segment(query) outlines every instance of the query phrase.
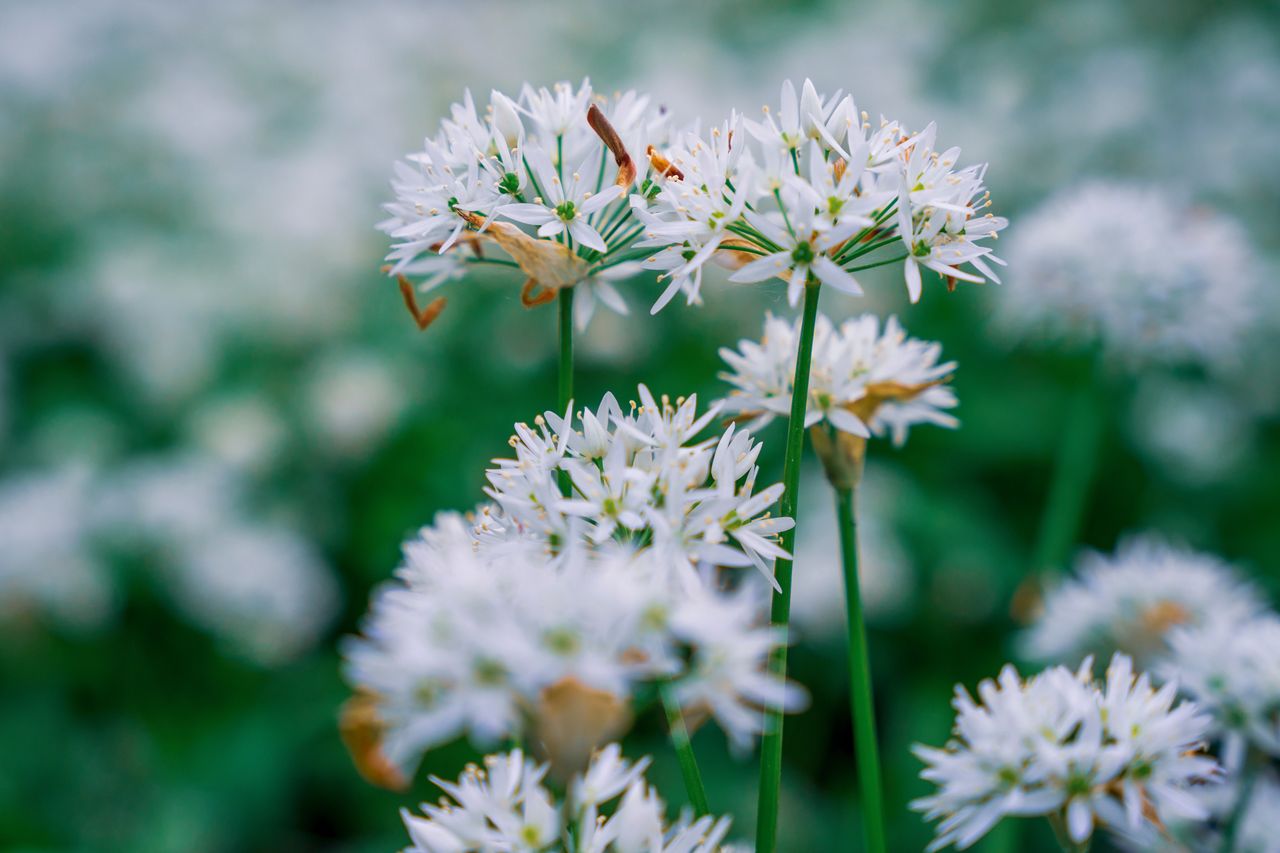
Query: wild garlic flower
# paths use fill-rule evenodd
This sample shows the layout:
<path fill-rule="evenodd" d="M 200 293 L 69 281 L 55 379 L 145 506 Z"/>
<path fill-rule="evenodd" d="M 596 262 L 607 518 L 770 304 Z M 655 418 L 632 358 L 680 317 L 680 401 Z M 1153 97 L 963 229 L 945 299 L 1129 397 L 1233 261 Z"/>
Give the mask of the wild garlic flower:
<path fill-rule="evenodd" d="M 997 327 L 1011 336 L 1026 339 L 1050 337 L 1072 343 L 1099 347 L 1113 359 L 1134 366 L 1178 361 L 1226 366 L 1238 358 L 1243 340 L 1256 315 L 1256 279 L 1249 240 L 1237 223 L 1213 211 L 1189 206 L 1181 197 L 1156 187 L 1127 186 L 1096 182 L 1050 197 L 1016 232 L 1007 251 L 1017 275 L 996 305 Z"/>
<path fill-rule="evenodd" d="M 478 520 L 445 513 L 406 546 L 398 581 L 377 592 L 361 636 L 347 643 L 348 679 L 372 705 L 380 724 L 380 752 L 404 779 L 426 749 L 466 733 L 481 745 L 529 732 L 558 765 L 573 765 L 591 749 L 624 732 L 630 720 L 633 693 L 643 684 L 668 684 L 682 707 L 695 716 L 713 715 L 737 746 L 747 746 L 762 724 L 761 707 L 795 708 L 804 698 L 799 689 L 766 674 L 767 655 L 784 639 L 765 622 L 763 586 L 749 581 L 730 593 L 695 576 L 679 586 L 670 582 L 670 570 L 660 552 L 605 539 L 599 546 L 587 538 L 553 556 L 536 534 L 515 531 L 497 508 L 487 507 Z"/>
<path fill-rule="evenodd" d="M 677 133 L 669 146 L 650 153 L 655 175 L 654 187 L 632 198 L 646 229 L 640 245 L 660 250 L 644 262 L 670 281 L 652 310 L 657 311 L 680 291 L 692 305 L 700 300 L 701 270 L 713 256 L 736 268 L 729 280 L 747 283 L 777 278 L 787 282 L 789 303 L 796 305 L 806 283 L 814 280 L 856 296 L 863 291 L 853 273 L 873 267 L 902 262 L 908 292 L 913 303 L 921 294 L 920 265 L 932 269 L 949 282 L 998 280 L 989 263 L 1001 263 L 984 243 L 1005 227 L 1007 221 L 984 212 L 990 202 L 982 182 L 986 166 L 957 167 L 959 149 L 936 150 L 934 125 L 915 135 L 885 118 L 874 129 L 866 113 L 858 113 L 851 96 L 821 96 L 807 79 L 799 95 L 790 81 L 783 83 L 781 109 L 776 115 L 766 107 L 761 122 L 734 115 L 704 136 L 696 132 Z M 901 253 L 871 261 L 868 256 L 882 248 Z"/>
<path fill-rule="evenodd" d="M 423 817 L 402 809 L 402 817 L 413 844 L 405 853 L 483 853 L 500 850 L 525 851 L 573 851 L 577 853 L 715 853 L 729 850 L 722 843 L 730 828 L 730 818 L 706 816 L 694 820 L 687 814 L 674 824 L 665 822 L 665 803 L 643 777 L 649 758 L 632 763 L 623 758 L 616 743 L 596 753 L 585 773 L 572 780 L 567 798 L 560 802 L 543 783 L 549 767 L 533 763 L 519 748 L 509 753 L 485 756 L 483 768 L 471 765 L 455 783 L 431 777 L 446 795 L 437 805 L 422 803 Z"/>
<path fill-rule="evenodd" d="M 756 567 L 774 586 L 772 560 L 789 556 L 777 543 L 777 535 L 794 526 L 792 519 L 769 516 L 768 510 L 782 496 L 782 483 L 756 492 L 757 459 L 763 447 L 746 431 L 730 426 L 722 434 L 699 438 L 720 411 L 715 407 L 699 414 L 696 397 L 656 400 L 647 387 L 638 386 L 639 405 L 633 402 L 625 412 L 611 393 L 606 395 L 594 411 L 588 408 L 562 416 L 549 412 L 535 420 L 534 427 L 519 423 L 510 442 L 516 457 L 496 460 L 489 472 L 487 493 L 502 510 L 505 523 L 541 541 L 548 553 L 571 553 L 580 541 L 597 545 L 610 541 L 653 552 L 686 582 L 710 567 Z M 571 485 L 569 497 L 562 496 L 558 477 L 565 473 Z"/>
<path fill-rule="evenodd" d="M 670 118 L 646 96 L 630 92 L 602 98 L 585 81 L 577 88 L 564 81 L 549 89 L 525 85 L 516 99 L 494 91 L 482 116 L 468 91 L 421 150 L 396 165 L 392 186 L 396 199 L 385 206 L 390 216 L 378 226 L 393 239 L 387 270 L 399 278 L 406 303 L 424 329 L 444 307 L 440 299 L 420 310 L 410 278 L 418 276 L 422 293 L 463 275 L 468 267 L 488 263 L 517 268 L 528 277 L 521 297 L 527 306 L 544 303 L 561 288 L 574 287 L 574 313 L 579 328 L 585 327 L 598 301 L 624 315 L 628 307 L 612 283 L 639 272 L 631 246 L 640 231 L 626 195 L 637 178 L 647 182 L 645 170 L 636 170 L 647 146 L 666 144 Z"/>
<path fill-rule="evenodd" d="M 1169 543 L 1151 534 L 1123 539 L 1112 556 L 1089 551 L 1078 558 L 1075 575 L 1046 592 L 1042 612 L 1022 638 L 1022 651 L 1033 659 L 1074 663 L 1087 654 L 1107 654 L 1119 650 L 1148 665 L 1166 651 L 1169 631 L 1176 627 L 1195 627 L 1213 622 L 1238 623 L 1258 614 L 1264 606 L 1258 591 L 1222 559 Z"/>
<path fill-rule="evenodd" d="M 879 317 L 868 313 L 836 325 L 820 313 L 816 322 L 805 425 L 811 427 L 828 424 L 835 429 L 861 438 L 890 435 L 897 446 L 904 443 L 911 426 L 926 422 L 953 429 L 959 422 L 946 411 L 958 404 L 954 393 L 944 384 L 956 367 L 954 362 L 939 363 L 941 345 L 908 337 L 895 317 L 889 317 L 881 328 Z M 737 350 L 722 348 L 719 353 L 731 369 L 720 376 L 735 387 L 721 404 L 723 411 L 750 419 L 746 428 L 756 431 L 778 417 L 786 417 L 790 411 L 798 347 L 799 321 L 792 322 L 767 314 L 761 341 L 741 340 Z"/>
<path fill-rule="evenodd" d="M 1175 817 L 1204 818 L 1208 811 L 1189 793 L 1192 787 L 1217 778 L 1218 765 L 1200 751 L 1213 721 L 1190 702 L 1175 703 L 1176 684 L 1154 689 L 1145 674 L 1135 676 L 1130 659 L 1118 654 L 1111 660 L 1104 683 L 1094 682 L 1090 658 L 1075 673 L 1059 665 L 1024 681 L 1011 665 L 1003 668 L 998 679 L 980 683 L 977 702 L 959 685 L 953 704 L 958 713 L 952 739 L 944 749 L 916 746 L 914 752 L 927 766 L 920 776 L 938 785 L 938 792 L 911 803 L 930 820 L 942 819 L 930 851 L 952 846 L 967 849 L 1006 816 L 1046 816 L 1075 844 L 1087 843 L 1097 827 L 1123 828 L 1126 833 L 1157 837 L 1163 822 Z"/>
<path fill-rule="evenodd" d="M 1176 679 L 1185 693 L 1213 714 L 1221 734 L 1243 737 L 1246 742 L 1273 756 L 1280 756 L 1280 617 L 1267 614 L 1250 620 L 1218 620 L 1204 626 L 1175 630 L 1170 637 L 1171 653 L 1161 672 L 1171 679 Z"/>

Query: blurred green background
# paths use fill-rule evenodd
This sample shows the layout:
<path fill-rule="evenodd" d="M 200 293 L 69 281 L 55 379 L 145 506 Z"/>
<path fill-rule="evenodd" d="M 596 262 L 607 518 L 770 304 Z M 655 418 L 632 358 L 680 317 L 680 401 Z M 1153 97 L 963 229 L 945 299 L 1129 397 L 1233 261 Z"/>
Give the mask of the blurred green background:
<path fill-rule="evenodd" d="M 645 88 L 682 117 L 756 111 L 788 76 L 852 91 L 860 107 L 920 126 L 936 119 L 942 142 L 963 146 L 966 162 L 987 161 L 995 211 L 1014 220 L 1053 191 L 1093 178 L 1150 181 L 1225 211 L 1246 225 L 1267 276 L 1280 246 L 1280 28 L 1274 3 L 709 3 L 145 2 L 6 0 L 0 18 L 0 849 L 30 851 L 389 851 L 407 843 L 396 810 L 436 796 L 426 772 L 451 777 L 474 754 L 462 743 L 432 752 L 410 794 L 376 791 L 357 777 L 337 737 L 336 711 L 346 696 L 335 641 L 355 629 L 371 588 L 391 575 L 401 540 L 438 511 L 477 503 L 487 460 L 504 452 L 512 421 L 530 419 L 555 399 L 554 310 L 523 310 L 514 277 L 479 275 L 448 287 L 449 309 L 426 334 L 417 332 L 378 266 L 387 243 L 374 229 L 393 159 L 416 147 L 466 86 L 478 95 L 590 75 L 598 89 Z M 863 300 L 825 293 L 822 310 L 837 319 L 863 311 L 892 312 L 959 362 L 960 431 L 917 429 L 903 451 L 877 444 L 863 497 L 874 666 L 894 849 L 921 850 L 931 832 L 905 804 L 926 791 L 908 745 L 946 740 L 953 683 L 975 684 L 1013 656 L 1012 598 L 1025 576 L 1069 400 L 1090 367 L 1079 353 L 1008 348 L 989 329 L 998 287 L 935 288 L 913 307 L 896 275 L 881 275 Z M 1116 375 L 1105 383 L 1105 434 L 1080 543 L 1108 550 L 1124 532 L 1155 529 L 1245 564 L 1274 595 L 1280 582 L 1280 379 L 1275 302 L 1258 305 L 1267 332 L 1238 372 L 1212 378 L 1192 369 Z M 815 471 L 803 488 L 796 645 L 791 669 L 813 700 L 786 728 L 784 850 L 856 849 L 860 845 L 839 615 L 824 607 L 836 582 L 830 499 Z M 651 319 L 652 280 L 627 285 L 630 319 L 599 312 L 579 349 L 578 397 L 589 402 L 610 389 L 627 400 L 640 380 L 658 392 L 720 396 L 718 347 L 758 335 L 765 309 L 789 315 L 780 286 L 736 287 L 713 275 L 703 309 L 674 305 Z M 753 829 L 756 759 L 730 756 L 718 731 L 695 735 L 714 810 L 735 813 L 741 838 Z M 656 717 L 640 720 L 627 752 L 655 754 L 654 779 L 672 803 L 684 802 L 677 768 Z M 780 480 L 782 435 L 768 430 L 761 482 Z"/>

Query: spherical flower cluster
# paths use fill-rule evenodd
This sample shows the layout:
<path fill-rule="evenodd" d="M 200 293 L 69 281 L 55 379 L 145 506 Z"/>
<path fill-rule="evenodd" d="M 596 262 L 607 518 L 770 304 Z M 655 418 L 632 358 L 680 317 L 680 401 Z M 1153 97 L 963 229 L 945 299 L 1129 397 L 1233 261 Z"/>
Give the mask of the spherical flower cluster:
<path fill-rule="evenodd" d="M 729 280 L 746 283 L 778 278 L 788 282 L 788 300 L 795 305 L 806 283 L 814 280 L 851 294 L 862 293 L 855 271 L 902 261 L 908 292 L 913 303 L 921 296 L 921 266 L 931 268 L 949 282 L 997 280 L 988 262 L 1001 263 L 983 243 L 1004 228 L 1007 220 L 981 212 L 990 204 L 983 183 L 985 166 L 957 167 L 959 149 L 936 150 L 934 125 L 914 134 L 884 118 L 874 129 L 849 96 L 822 97 L 807 79 L 799 95 L 789 80 L 783 86 L 779 113 L 765 109 L 761 122 L 734 115 L 705 136 L 695 132 L 679 133 L 668 148 L 650 155 L 656 173 L 655 189 L 632 199 L 646 228 L 642 245 L 660 250 L 644 262 L 670 280 L 653 309 L 657 311 L 681 291 L 690 303 L 699 302 L 702 268 L 714 256 L 737 268 Z M 882 248 L 901 253 L 872 262 L 867 257 Z"/>
<path fill-rule="evenodd" d="M 553 559 L 536 540 L 487 544 L 461 516 L 446 514 L 407 546 L 398 582 L 377 593 L 361 637 L 347 643 L 348 679 L 373 700 L 385 727 L 380 752 L 402 772 L 411 768 L 424 750 L 466 732 L 483 745 L 532 729 L 543 749 L 567 761 L 625 730 L 630 718 L 632 694 L 640 684 L 667 683 L 677 702 L 691 714 L 714 716 L 737 745 L 745 746 L 761 726 L 761 706 L 795 707 L 803 694 L 764 673 L 768 653 L 782 638 L 760 622 L 763 600 L 761 585 L 748 583 L 729 593 L 698 581 L 675 588 L 665 567 L 651 550 L 633 552 L 624 546 L 574 548 Z"/>
<path fill-rule="evenodd" d="M 644 385 L 625 413 L 612 394 L 606 394 L 597 408 L 559 416 L 551 411 L 536 420 L 534 429 L 519 423 L 511 442 L 516 458 L 495 460 L 496 467 L 488 471 L 488 494 L 502 510 L 501 520 L 486 518 L 487 533 L 536 537 L 550 553 L 568 553 L 579 540 L 597 545 L 610 541 L 657 552 L 658 560 L 686 580 L 696 579 L 700 568 L 754 566 L 773 584 L 772 559 L 788 556 L 776 542 L 778 534 L 793 527 L 792 519 L 770 517 L 766 511 L 782 496 L 782 483 L 754 492 L 761 446 L 749 433 L 731 426 L 718 436 L 698 438 L 720 411 L 715 407 L 699 415 L 696 395 L 673 402 L 664 396 L 659 402 Z M 571 484 L 569 497 L 562 496 L 561 473 Z"/>
<path fill-rule="evenodd" d="M 1169 543 L 1148 534 L 1123 540 L 1112 556 L 1089 552 L 1080 557 L 1074 577 L 1047 591 L 1041 615 L 1022 638 L 1022 650 L 1034 659 L 1073 662 L 1088 654 L 1108 654 L 1119 649 L 1142 662 L 1151 662 L 1166 651 L 1167 634 L 1174 627 L 1203 625 L 1215 621 L 1235 623 L 1260 613 L 1264 606 L 1258 592 L 1221 559 Z"/>
<path fill-rule="evenodd" d="M 1267 614 L 1250 620 L 1217 620 L 1204 626 L 1175 630 L 1170 637 L 1171 654 L 1163 669 L 1167 677 L 1178 680 L 1184 692 L 1214 715 L 1220 734 L 1243 737 L 1247 743 L 1274 756 L 1280 756 L 1280 617 Z"/>
<path fill-rule="evenodd" d="M 1177 817 L 1203 819 L 1208 813 L 1189 791 L 1193 786 L 1216 779 L 1220 768 L 1200 750 L 1213 721 L 1190 702 L 1175 704 L 1176 684 L 1154 689 L 1145 675 L 1135 676 L 1129 657 L 1116 654 L 1108 668 L 1104 684 L 1094 682 L 1090 658 L 1074 673 L 1059 665 L 1025 681 L 1008 665 L 997 679 L 981 682 L 976 703 L 961 686 L 956 689 L 954 738 L 944 749 L 916 746 L 916 755 L 929 766 L 920 775 L 939 786 L 938 792 L 915 801 L 912 807 L 941 822 L 930 850 L 970 847 L 1005 816 L 1047 816 L 1071 843 L 1085 844 L 1098 826 L 1123 829 L 1127 834 L 1156 838 L 1164 821 Z"/>
<path fill-rule="evenodd" d="M 955 369 L 955 362 L 939 363 L 941 345 L 908 337 L 895 317 L 888 317 L 882 328 L 878 317 L 869 313 L 836 325 L 820 313 L 816 321 L 805 424 L 809 428 L 825 423 L 840 431 L 864 438 L 889 434 L 898 446 L 905 442 L 910 427 L 923 422 L 953 428 L 959 423 L 946 410 L 958 404 L 954 393 L 943 384 Z M 799 337 L 799 324 L 768 315 L 761 341 L 741 340 L 737 350 L 722 348 L 719 353 L 732 370 L 720 376 L 735 387 L 722 405 L 726 412 L 750 418 L 748 428 L 754 430 L 790 413 Z"/>
<path fill-rule="evenodd" d="M 1025 220 L 1007 250 L 1017 276 L 1002 295 L 997 308 L 998 325 L 1010 335 L 1021 338 L 1050 337 L 1101 348 L 1117 360 L 1134 365 L 1167 362 L 1228 364 L 1239 356 L 1241 343 L 1256 314 L 1256 285 L 1248 240 L 1237 223 L 1210 211 L 1189 207 L 1183 199 L 1157 188 L 1116 185 L 1110 182 L 1088 184 L 1052 198 Z"/>
<path fill-rule="evenodd" d="M 578 88 L 562 81 L 550 89 L 525 86 L 515 99 L 494 90 L 482 117 L 469 92 L 422 149 L 396 165 L 392 185 L 396 200 L 385 206 L 390 216 L 378 226 L 393 239 L 388 272 L 401 277 L 401 290 L 420 325 L 424 327 L 440 312 L 442 301 L 419 310 L 408 277 L 419 277 L 424 292 L 463 275 L 470 264 L 495 263 L 518 268 L 529 277 L 522 295 L 525 305 L 541 304 L 562 287 L 575 287 L 574 311 L 578 325 L 585 328 L 598 300 L 619 313 L 628 313 L 626 304 L 611 282 L 638 272 L 628 251 L 639 233 L 627 197 L 638 171 L 632 156 L 667 140 L 669 117 L 646 97 L 630 91 L 607 99 L 596 95 L 586 80 Z M 511 259 L 495 258 L 481 251 L 495 248 Z"/>
<path fill-rule="evenodd" d="M 520 750 L 485 757 L 483 768 L 470 765 L 456 783 L 432 779 L 448 796 L 435 805 L 423 803 L 421 817 L 403 809 L 402 816 L 413 844 L 405 853 L 487 853 L 491 851 L 573 851 L 577 853 L 715 853 L 730 850 L 722 843 L 729 830 L 730 818 L 705 816 L 692 821 L 687 815 L 671 826 L 665 822 L 665 804 L 643 777 L 649 758 L 632 763 L 626 760 L 615 743 L 595 754 L 584 774 L 574 778 L 564 801 L 559 803 L 543 783 L 548 767 L 535 764 Z"/>

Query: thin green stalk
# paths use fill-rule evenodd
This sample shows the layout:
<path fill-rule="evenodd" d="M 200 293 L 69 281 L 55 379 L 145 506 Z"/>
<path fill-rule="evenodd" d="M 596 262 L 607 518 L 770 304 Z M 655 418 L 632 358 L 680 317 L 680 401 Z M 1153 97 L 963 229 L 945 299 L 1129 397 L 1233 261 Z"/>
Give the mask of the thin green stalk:
<path fill-rule="evenodd" d="M 573 382 L 574 359 L 573 354 L 573 288 L 560 288 L 558 295 L 559 354 L 558 373 L 558 400 L 557 413 L 561 415 L 565 414 L 574 395 Z M 569 495 L 571 485 L 568 472 L 562 469 L 558 474 L 561 493 Z"/>
<path fill-rule="evenodd" d="M 858 575 L 858 554 L 854 488 L 835 488 L 848 621 L 850 692 L 855 751 L 862 805 L 864 831 L 869 853 L 885 853 L 887 846 L 883 802 L 883 795 L 867 638 Z"/>
<path fill-rule="evenodd" d="M 779 515 L 795 519 L 797 514 L 800 468 L 805 436 L 804 420 L 807 406 L 809 378 L 820 285 L 812 278 L 805 287 L 803 313 L 784 460 L 784 492 L 779 503 Z M 783 712 L 777 708 L 770 708 L 766 713 L 762 748 L 757 820 L 756 853 L 775 853 L 777 840 L 778 812 L 782 765 Z M 780 589 L 772 598 L 771 622 L 782 630 L 783 640 L 770 656 L 769 671 L 776 677 L 785 677 L 787 660 L 786 634 L 789 623 L 791 593 L 792 559 L 778 559 L 775 563 L 775 577 Z M 789 553 L 794 553 L 796 528 L 782 533 L 781 547 Z"/>
<path fill-rule="evenodd" d="M 671 693 L 669 687 L 664 685 L 660 691 L 661 699 L 666 715 L 671 740 L 677 756 L 690 802 L 698 817 L 709 814 L 710 810 L 706 792 L 681 709 Z"/>
<path fill-rule="evenodd" d="M 1258 778 L 1261 763 L 1255 754 L 1251 751 L 1244 764 L 1241 774 L 1240 791 L 1223 830 L 1220 849 L 1221 853 L 1235 853 L 1238 835 Z"/>
<path fill-rule="evenodd" d="M 1081 382 L 1071 403 L 1037 540 L 1031 567 L 1033 571 L 1062 568 L 1076 542 L 1094 474 L 1102 426 L 1102 410 L 1095 386 L 1095 374 L 1091 371 Z"/>

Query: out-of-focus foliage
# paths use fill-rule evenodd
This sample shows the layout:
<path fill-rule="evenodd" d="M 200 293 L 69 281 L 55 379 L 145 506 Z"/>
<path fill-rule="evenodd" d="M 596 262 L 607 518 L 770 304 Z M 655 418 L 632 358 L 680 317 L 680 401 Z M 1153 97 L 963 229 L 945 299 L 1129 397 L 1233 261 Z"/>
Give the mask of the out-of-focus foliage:
<path fill-rule="evenodd" d="M 442 508 L 467 509 L 479 499 L 486 460 L 505 451 L 511 423 L 549 407 L 555 396 L 554 310 L 523 310 L 514 276 L 476 277 L 450 289 L 448 311 L 420 335 L 378 267 L 386 242 L 373 229 L 392 160 L 416 146 L 460 92 L 590 75 L 598 88 L 644 87 L 682 116 L 756 110 L 787 75 L 853 91 L 860 107 L 939 125 L 973 159 L 988 162 L 995 212 L 1012 218 L 1085 179 L 1151 183 L 1236 218 L 1260 259 L 1264 295 L 1280 245 L 1280 20 L 1267 4 L 1134 3 L 597 3 L 174 3 L 11 0 L 0 13 L 0 847 L 23 850 L 181 851 L 393 850 L 405 843 L 396 808 L 437 796 L 425 778 L 406 796 L 373 790 L 356 775 L 337 738 L 336 711 L 345 697 L 336 646 L 396 564 L 399 540 Z M 951 685 L 992 675 L 1014 652 L 1015 613 L 1068 404 L 1080 382 L 1098 381 L 1105 431 L 1080 543 L 1109 549 L 1124 531 L 1153 528 L 1247 565 L 1274 599 L 1280 574 L 1277 300 L 1259 297 L 1261 329 L 1238 367 L 1224 374 L 1169 367 L 1092 377 L 1084 354 L 1002 344 L 989 323 L 1000 287 L 965 287 L 906 306 L 900 281 L 870 275 L 865 300 L 824 293 L 825 313 L 896 312 L 912 335 L 937 341 L 958 363 L 959 431 L 917 430 L 903 451 L 877 446 L 861 505 L 870 522 L 867 574 L 883 560 L 881 603 L 871 600 L 871 640 L 894 849 L 921 849 L 930 833 L 905 803 L 926 790 L 907 746 L 946 739 Z M 631 318 L 599 312 L 580 347 L 578 385 L 583 400 L 644 382 L 658 393 L 722 395 L 717 347 L 757 334 L 765 309 L 788 316 L 782 286 L 739 287 L 711 278 L 704 307 L 646 314 L 659 289 L 650 279 L 626 285 Z M 811 589 L 791 667 L 814 701 L 786 728 L 783 849 L 822 850 L 858 831 L 841 634 Z M 735 813 L 740 836 L 750 837 L 756 774 L 710 728 L 694 737 L 715 811 Z M 822 582 L 805 564 L 836 560 L 828 493 L 815 476 L 802 493 L 797 588 Z M 642 719 L 627 749 L 656 754 L 650 777 L 673 803 L 684 801 L 676 765 L 657 717 Z M 425 770 L 450 779 L 473 753 L 461 742 L 429 754 Z M 782 433 L 766 430 L 762 483 L 780 479 Z"/>

